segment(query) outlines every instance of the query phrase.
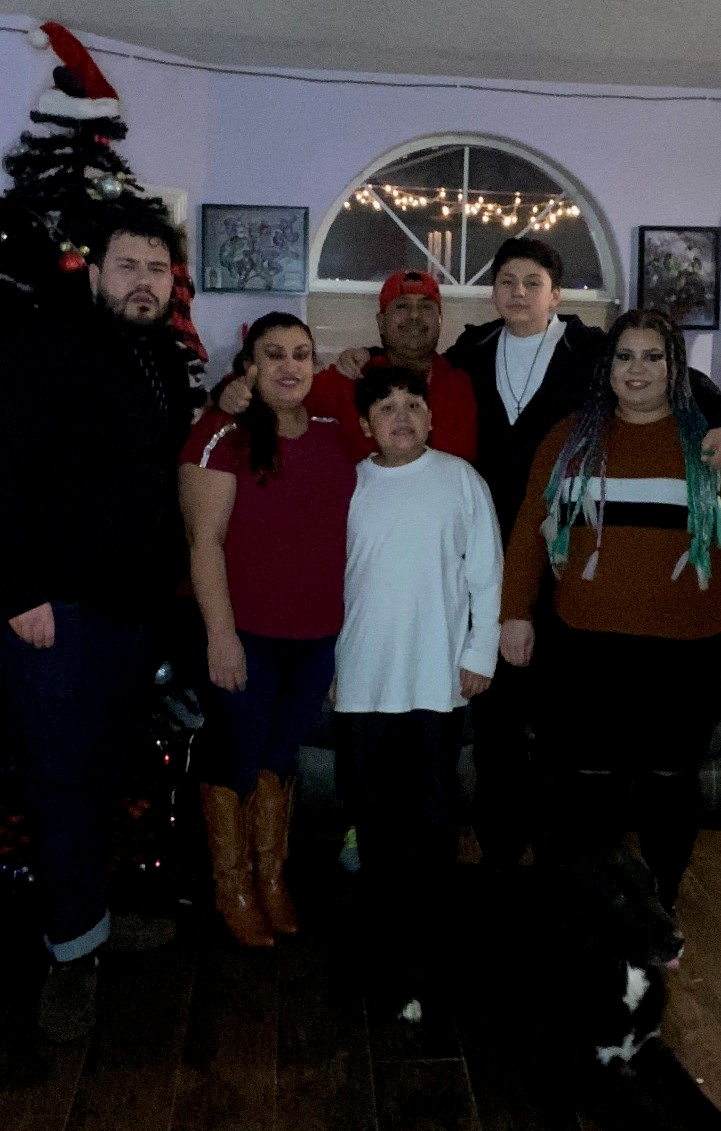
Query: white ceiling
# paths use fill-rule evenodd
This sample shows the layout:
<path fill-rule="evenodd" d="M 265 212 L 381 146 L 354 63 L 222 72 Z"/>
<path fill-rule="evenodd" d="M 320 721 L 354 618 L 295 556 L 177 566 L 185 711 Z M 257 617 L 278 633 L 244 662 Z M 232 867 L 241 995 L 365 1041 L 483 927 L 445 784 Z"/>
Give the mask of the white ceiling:
<path fill-rule="evenodd" d="M 55 20 L 71 28 L 212 63 L 459 76 L 493 79 L 721 87 L 721 0 L 498 0 L 293 0 L 0 0 L 4 12 Z"/>

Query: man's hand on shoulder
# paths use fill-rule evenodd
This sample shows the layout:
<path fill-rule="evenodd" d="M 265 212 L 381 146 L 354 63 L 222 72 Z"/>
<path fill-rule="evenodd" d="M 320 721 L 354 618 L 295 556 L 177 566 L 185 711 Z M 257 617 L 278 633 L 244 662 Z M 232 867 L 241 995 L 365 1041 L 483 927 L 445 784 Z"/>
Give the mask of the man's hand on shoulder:
<path fill-rule="evenodd" d="M 225 385 L 218 398 L 218 405 L 222 411 L 230 415 L 237 415 L 243 413 L 248 407 L 250 403 L 252 390 L 252 384 L 247 374 L 236 377 Z"/>
<path fill-rule="evenodd" d="M 53 610 L 49 602 L 41 605 L 16 616 L 9 620 L 10 627 L 22 641 L 36 648 L 49 648 L 53 646 L 55 641 L 55 626 Z"/>
<path fill-rule="evenodd" d="M 345 376 L 351 379 L 356 380 L 362 376 L 363 370 L 370 360 L 370 352 L 366 349 L 362 347 L 347 348 L 340 354 L 335 364 L 336 368 Z"/>

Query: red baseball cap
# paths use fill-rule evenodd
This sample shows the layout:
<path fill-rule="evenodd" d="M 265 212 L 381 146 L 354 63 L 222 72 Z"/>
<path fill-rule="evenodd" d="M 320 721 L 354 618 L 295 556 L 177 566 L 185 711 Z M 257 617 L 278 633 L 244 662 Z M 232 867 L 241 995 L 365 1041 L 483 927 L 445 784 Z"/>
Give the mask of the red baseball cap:
<path fill-rule="evenodd" d="M 441 306 L 441 296 L 437 281 L 428 272 L 412 270 L 406 270 L 394 273 L 384 283 L 380 291 L 379 300 L 380 311 L 384 312 L 391 302 L 404 295 L 422 295 L 431 299 Z"/>

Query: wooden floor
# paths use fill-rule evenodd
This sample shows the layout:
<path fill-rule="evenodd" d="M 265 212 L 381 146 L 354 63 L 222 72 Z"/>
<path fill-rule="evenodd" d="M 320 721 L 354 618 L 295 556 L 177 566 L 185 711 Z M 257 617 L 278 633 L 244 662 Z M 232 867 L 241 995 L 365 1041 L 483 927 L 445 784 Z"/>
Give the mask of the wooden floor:
<path fill-rule="evenodd" d="M 694 855 L 685 877 L 677 909 L 677 919 L 687 941 L 680 969 L 669 980 L 669 997 L 663 1037 L 704 1093 L 721 1109 L 721 831 L 704 831 L 698 840 Z"/>
<path fill-rule="evenodd" d="M 703 834 L 686 880 L 679 915 L 689 943 L 681 969 L 672 979 L 665 1038 L 688 1070 L 685 1075 L 669 1052 L 660 1070 L 658 1099 L 623 1091 L 634 1083 L 614 1083 L 613 1103 L 584 1111 L 570 1075 L 572 1034 L 559 1043 L 550 1017 L 533 1015 L 523 990 L 524 956 L 535 951 L 534 926 L 517 911 L 534 869 L 519 869 L 518 887 L 504 891 L 490 883 L 478 866 L 458 865 L 458 894 L 463 919 L 448 991 L 430 998 L 421 1024 L 414 1026 L 385 1014 L 364 977 L 357 918 L 357 880 L 336 867 L 338 841 L 304 819 L 296 843 L 295 885 L 302 930 L 298 938 L 283 941 L 273 952 L 253 952 L 237 947 L 207 910 L 201 890 L 192 909 L 183 908 L 175 940 L 159 949 L 135 953 L 107 950 L 102 959 L 99 1024 L 88 1041 L 57 1048 L 37 1038 L 33 1020 L 45 963 L 33 937 L 33 899 L 23 890 L 1 899 L 0 1131 L 510 1131 L 700 1131 L 721 1125 L 721 968 L 721 833 Z"/>

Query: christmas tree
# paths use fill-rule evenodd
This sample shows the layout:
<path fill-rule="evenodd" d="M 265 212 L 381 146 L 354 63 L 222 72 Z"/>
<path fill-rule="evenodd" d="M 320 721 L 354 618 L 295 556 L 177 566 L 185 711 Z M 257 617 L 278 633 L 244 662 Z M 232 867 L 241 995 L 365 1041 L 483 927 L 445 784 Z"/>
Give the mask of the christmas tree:
<path fill-rule="evenodd" d="M 134 217 L 151 213 L 171 221 L 163 199 L 147 195 L 128 165 L 111 144 L 126 138 L 127 124 L 122 120 L 118 95 L 79 40 L 58 23 L 48 22 L 30 35 L 35 47 L 51 46 L 63 63 L 53 70 L 54 87 L 40 94 L 39 109 L 29 113 L 37 129 L 23 132 L 18 145 L 4 157 L 3 166 L 14 182 L 0 203 L 7 210 L 15 207 L 15 233 L 11 221 L 3 226 L 3 213 L 0 207 L 0 230 L 4 227 L 6 247 L 0 246 L 0 274 L 8 281 L 14 279 L 21 292 L 34 294 L 35 306 L 42 306 L 42 295 L 51 290 L 54 302 L 77 302 L 82 294 L 87 296 L 86 259 L 96 248 L 100 233 L 115 226 L 132 225 Z M 190 319 L 189 306 L 194 291 L 184 263 L 173 265 L 175 283 L 170 316 L 180 344 L 187 350 L 191 385 L 199 386 L 207 355 Z M 48 274 L 56 274 L 55 266 L 49 271 L 46 255 L 10 256 L 10 242 L 18 249 L 28 241 L 29 226 L 37 229 L 39 221 L 56 248 L 57 270 L 65 275 L 65 286 L 48 287 Z"/>
<path fill-rule="evenodd" d="M 127 164 L 110 144 L 127 136 L 127 126 L 120 116 L 119 97 L 80 42 L 58 23 L 45 23 L 31 38 L 38 47 L 49 43 L 64 62 L 53 71 L 55 87 L 40 96 L 39 109 L 31 111 L 30 118 L 41 129 L 22 133 L 19 145 L 5 156 L 4 167 L 15 183 L 6 194 L 8 200 L 19 202 L 41 217 L 61 249 L 60 268 L 67 272 L 82 269 L 98 233 L 115 213 L 121 220 L 138 212 L 154 212 L 169 220 L 167 210 L 161 198 L 147 198 Z"/>

